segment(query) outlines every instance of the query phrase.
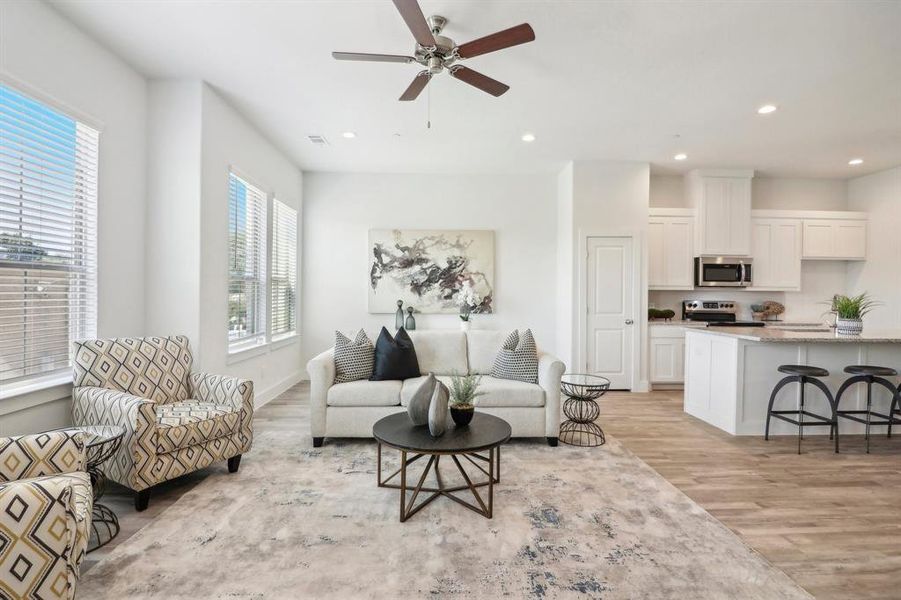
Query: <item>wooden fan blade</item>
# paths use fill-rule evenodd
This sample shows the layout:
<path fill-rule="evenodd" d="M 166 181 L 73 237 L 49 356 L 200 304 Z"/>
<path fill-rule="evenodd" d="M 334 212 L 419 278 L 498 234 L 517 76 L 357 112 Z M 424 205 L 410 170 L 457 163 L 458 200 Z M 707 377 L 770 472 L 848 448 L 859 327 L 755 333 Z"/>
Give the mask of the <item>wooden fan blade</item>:
<path fill-rule="evenodd" d="M 500 96 L 506 92 L 509 88 L 507 85 L 466 67 L 460 66 L 450 69 L 450 75 L 479 89 L 496 97 Z"/>
<path fill-rule="evenodd" d="M 535 33 L 529 24 L 526 23 L 465 43 L 457 48 L 457 53 L 460 58 L 469 58 L 503 49 L 535 40 Z"/>
<path fill-rule="evenodd" d="M 397 8 L 416 41 L 421 45 L 427 47 L 431 47 L 435 46 L 435 39 L 420 7 L 417 0 L 393 0 L 394 4 Z"/>
<path fill-rule="evenodd" d="M 332 57 L 338 60 L 351 61 L 391 62 L 389 63 L 409 63 L 415 61 L 414 57 L 398 55 L 378 54 L 363 53 L 345 52 L 332 52 Z"/>
<path fill-rule="evenodd" d="M 419 96 L 430 80 L 431 76 L 428 70 L 423 70 L 417 74 L 417 75 L 399 99 L 401 101 L 413 101 Z"/>

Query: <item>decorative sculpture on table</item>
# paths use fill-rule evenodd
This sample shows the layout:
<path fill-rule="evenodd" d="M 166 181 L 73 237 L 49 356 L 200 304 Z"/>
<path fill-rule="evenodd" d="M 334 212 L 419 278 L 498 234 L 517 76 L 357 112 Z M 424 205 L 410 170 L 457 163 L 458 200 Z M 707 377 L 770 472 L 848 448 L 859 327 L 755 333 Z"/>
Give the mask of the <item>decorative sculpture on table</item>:
<path fill-rule="evenodd" d="M 404 327 L 404 321 L 403 300 L 398 299 L 396 303 L 397 305 L 397 310 L 395 314 L 395 329 L 398 330 Z"/>
<path fill-rule="evenodd" d="M 434 437 L 440 437 L 446 430 L 448 413 L 449 391 L 447 387 L 442 382 L 438 381 L 435 386 L 429 409 L 429 417 L 428 422 L 430 434 Z"/>
<path fill-rule="evenodd" d="M 414 316 L 413 317 L 414 308 L 411 306 L 406 309 L 407 311 L 407 316 L 405 325 L 405 329 L 409 331 L 414 331 L 416 328 L 416 322 Z"/>
<path fill-rule="evenodd" d="M 423 426 L 428 424 L 429 418 L 430 407 L 435 388 L 438 382 L 432 373 L 429 374 L 413 394 L 408 403 L 408 413 L 414 426 Z"/>

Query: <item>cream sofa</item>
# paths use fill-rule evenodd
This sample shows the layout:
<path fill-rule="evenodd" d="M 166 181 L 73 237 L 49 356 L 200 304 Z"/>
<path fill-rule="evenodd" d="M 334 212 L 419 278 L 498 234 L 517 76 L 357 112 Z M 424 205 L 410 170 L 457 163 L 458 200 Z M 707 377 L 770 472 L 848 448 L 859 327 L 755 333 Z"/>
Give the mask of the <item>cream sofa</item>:
<path fill-rule="evenodd" d="M 490 376 L 495 357 L 509 331 L 474 330 L 467 333 L 461 331 L 426 330 L 409 332 L 414 343 L 421 374 L 434 373 L 438 379 L 449 385 L 451 373 L 470 373 L 482 375 L 480 390 L 487 393 L 476 400 L 477 410 L 500 417 L 510 423 L 514 437 L 546 437 L 551 447 L 557 444 L 560 421 L 560 381 L 565 369 L 564 364 L 552 355 L 539 351 L 539 375 L 537 384 L 495 378 Z M 371 437 L 373 424 L 382 417 L 404 410 L 422 377 L 399 381 L 371 381 L 365 380 L 336 384 L 333 348 L 312 359 L 307 366 L 311 382 L 311 429 L 314 447 L 320 447 L 325 437 Z"/>

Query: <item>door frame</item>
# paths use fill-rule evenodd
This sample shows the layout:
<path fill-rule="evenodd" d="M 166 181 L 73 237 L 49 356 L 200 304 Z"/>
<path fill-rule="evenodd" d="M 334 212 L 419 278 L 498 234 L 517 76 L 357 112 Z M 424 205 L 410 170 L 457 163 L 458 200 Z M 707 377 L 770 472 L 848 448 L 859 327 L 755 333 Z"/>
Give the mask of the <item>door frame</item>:
<path fill-rule="evenodd" d="M 578 233 L 578 245 L 577 267 L 578 281 L 575 286 L 578 291 L 576 300 L 577 324 L 576 363 L 578 367 L 572 372 L 585 372 L 581 365 L 586 364 L 588 354 L 586 333 L 587 321 L 588 242 L 590 238 L 626 238 L 632 241 L 632 305 L 633 319 L 631 353 L 630 391 L 640 391 L 643 339 L 642 332 L 646 320 L 642 315 L 641 309 L 643 302 L 642 295 L 643 283 L 646 279 L 644 255 L 645 236 L 644 232 L 630 229 L 592 229 L 584 230 L 580 229 Z"/>

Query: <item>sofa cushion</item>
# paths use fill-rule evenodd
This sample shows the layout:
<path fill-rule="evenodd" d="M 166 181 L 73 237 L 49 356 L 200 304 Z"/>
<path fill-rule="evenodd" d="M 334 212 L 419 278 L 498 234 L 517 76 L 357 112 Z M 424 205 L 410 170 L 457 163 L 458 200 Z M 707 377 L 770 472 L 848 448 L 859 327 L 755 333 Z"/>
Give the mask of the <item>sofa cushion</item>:
<path fill-rule="evenodd" d="M 233 406 L 190 399 L 188 400 L 156 406 L 157 426 L 157 454 L 167 453 L 235 433 L 238 429 L 240 414 Z"/>
<path fill-rule="evenodd" d="M 328 389 L 327 400 L 327 406 L 354 406 L 361 407 L 384 406 L 396 406 L 400 404 L 401 390 L 404 382 L 396 380 L 388 380 L 384 381 L 357 381 L 333 385 Z"/>
<path fill-rule="evenodd" d="M 400 395 L 400 402 L 402 406 L 407 407 L 413 395 L 428 376 L 426 375 L 421 377 L 406 379 L 408 380 L 403 381 L 403 386 Z M 450 383 L 451 377 L 447 375 L 437 375 L 435 379 L 449 387 Z"/>
<path fill-rule="evenodd" d="M 396 380 L 403 380 L 408 378 L 420 376 L 421 371 L 418 362 L 416 349 L 412 340 L 403 327 L 397 331 L 396 335 L 392 337 L 386 328 L 382 327 L 375 348 L 375 357 L 371 381 Z"/>
<path fill-rule="evenodd" d="M 468 362 L 470 373 L 484 375 L 490 375 L 497 355 L 508 334 L 502 331 L 478 330 L 472 330 L 467 334 Z"/>
<path fill-rule="evenodd" d="M 467 349 L 466 335 L 461 331 L 453 331 L 428 330 L 410 332 L 410 336 L 414 343 L 421 373 L 433 373 L 437 375 L 448 375 L 454 373 L 466 374 L 468 370 Z"/>
<path fill-rule="evenodd" d="M 335 383 L 344 383 L 359 380 L 368 379 L 372 376 L 374 360 L 374 347 L 364 330 L 360 329 L 353 341 L 339 331 L 335 331 L 336 339 L 334 349 Z"/>
<path fill-rule="evenodd" d="M 480 382 L 479 389 L 484 395 L 477 397 L 474 404 L 478 407 L 541 407 L 545 405 L 545 391 L 536 384 L 521 381 L 495 378 L 490 376 L 483 376 Z"/>

